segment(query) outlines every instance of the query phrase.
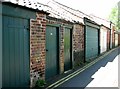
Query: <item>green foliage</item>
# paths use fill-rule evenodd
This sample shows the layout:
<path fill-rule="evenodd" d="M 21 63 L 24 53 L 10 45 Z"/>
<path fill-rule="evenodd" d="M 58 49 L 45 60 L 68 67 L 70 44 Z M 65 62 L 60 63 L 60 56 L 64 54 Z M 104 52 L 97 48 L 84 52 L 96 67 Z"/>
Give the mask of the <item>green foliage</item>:
<path fill-rule="evenodd" d="M 117 26 L 119 26 L 118 23 L 118 6 L 117 5 L 111 9 L 111 12 L 109 16 L 109 20 L 113 22 L 115 25 L 116 29 L 120 28 Z"/>
<path fill-rule="evenodd" d="M 36 87 L 44 87 L 45 84 L 46 86 L 46 82 L 43 80 L 38 80 L 36 83 Z"/>

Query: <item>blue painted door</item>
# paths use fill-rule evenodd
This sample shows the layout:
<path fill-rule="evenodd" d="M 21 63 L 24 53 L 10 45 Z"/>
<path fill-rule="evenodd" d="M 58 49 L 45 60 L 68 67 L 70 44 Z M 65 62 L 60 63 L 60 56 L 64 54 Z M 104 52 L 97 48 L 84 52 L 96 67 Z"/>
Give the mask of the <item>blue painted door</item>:
<path fill-rule="evenodd" d="M 87 26 L 86 27 L 86 51 L 85 49 L 86 53 L 86 61 L 89 61 L 89 59 L 93 58 L 98 56 L 98 29 L 93 27 Z"/>
<path fill-rule="evenodd" d="M 24 19 L 15 17 L 3 16 L 3 87 L 28 87 L 29 85 L 30 80 L 30 76 L 29 59 L 30 54 L 29 51 L 30 53 L 29 46 L 29 23 L 28 19 Z"/>
<path fill-rule="evenodd" d="M 46 79 L 49 79 L 57 75 L 58 73 L 58 65 L 59 67 L 58 62 L 58 45 L 59 45 L 57 40 L 58 40 L 57 36 L 58 38 L 57 33 L 57 28 L 56 27 L 48 26 L 47 25 L 46 32 L 46 73 L 45 73 L 46 75 Z"/>
<path fill-rule="evenodd" d="M 70 49 L 71 45 L 71 38 L 70 29 L 66 28 L 64 30 L 64 70 L 66 71 L 71 69 L 71 64 L 72 66 L 71 59 L 71 47 Z"/>

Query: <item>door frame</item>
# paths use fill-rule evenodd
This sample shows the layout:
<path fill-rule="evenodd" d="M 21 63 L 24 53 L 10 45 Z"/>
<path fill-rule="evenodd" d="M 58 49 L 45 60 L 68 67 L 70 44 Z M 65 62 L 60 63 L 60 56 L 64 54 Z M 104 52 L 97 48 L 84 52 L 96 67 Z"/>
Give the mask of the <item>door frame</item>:
<path fill-rule="evenodd" d="M 98 31 L 98 56 L 100 53 L 100 25 L 93 21 L 85 17 L 84 18 L 84 25 L 85 23 L 84 28 L 84 54 L 85 58 L 84 56 L 84 62 L 86 62 L 86 34 L 87 28 L 86 30 L 87 26 L 94 28 L 96 28 Z"/>

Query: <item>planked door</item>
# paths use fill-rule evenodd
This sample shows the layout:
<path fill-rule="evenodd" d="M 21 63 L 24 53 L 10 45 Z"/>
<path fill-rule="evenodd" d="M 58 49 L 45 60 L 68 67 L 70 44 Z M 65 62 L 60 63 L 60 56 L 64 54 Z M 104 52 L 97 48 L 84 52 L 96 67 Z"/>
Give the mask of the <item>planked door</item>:
<path fill-rule="evenodd" d="M 29 42 L 29 23 L 28 19 L 24 19 L 15 17 L 3 16 L 3 87 L 28 87 L 30 83 L 30 71 L 29 62 L 30 58 L 28 57 L 30 57 Z"/>
<path fill-rule="evenodd" d="M 86 51 L 85 49 L 86 53 L 86 61 L 90 61 L 88 60 L 95 57 L 98 55 L 98 29 L 88 26 L 86 28 Z"/>
<path fill-rule="evenodd" d="M 59 68 L 58 62 L 59 64 L 58 59 L 58 45 L 59 45 L 57 40 L 58 40 L 57 32 L 57 28 L 56 27 L 48 26 L 47 25 L 46 32 L 46 79 L 52 78 L 53 77 L 58 74 L 58 66 Z"/>
<path fill-rule="evenodd" d="M 70 29 L 66 28 L 64 30 L 64 71 L 70 70 L 72 66 L 71 59 L 71 38 Z"/>

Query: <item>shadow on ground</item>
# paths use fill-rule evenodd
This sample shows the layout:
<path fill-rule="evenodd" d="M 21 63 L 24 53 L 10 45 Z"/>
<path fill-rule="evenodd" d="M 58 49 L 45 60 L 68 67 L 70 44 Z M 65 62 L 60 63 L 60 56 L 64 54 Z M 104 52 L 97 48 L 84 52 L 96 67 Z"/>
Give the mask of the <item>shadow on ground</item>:
<path fill-rule="evenodd" d="M 95 75 L 95 71 L 96 73 L 101 67 L 105 67 L 108 62 L 112 62 L 115 58 L 116 56 L 120 54 L 120 48 L 119 48 L 115 50 L 102 59 L 98 61 L 98 62 L 87 69 L 79 74 L 73 78 L 64 83 L 57 88 L 58 89 L 62 88 L 63 89 L 65 87 L 79 87 L 79 89 L 83 89 L 94 79 L 92 78 L 91 78 L 94 73 Z"/>

